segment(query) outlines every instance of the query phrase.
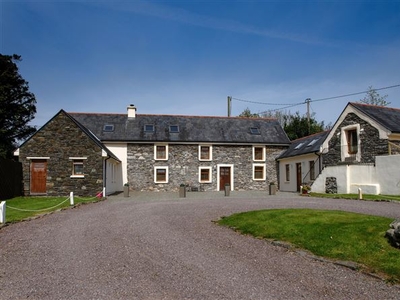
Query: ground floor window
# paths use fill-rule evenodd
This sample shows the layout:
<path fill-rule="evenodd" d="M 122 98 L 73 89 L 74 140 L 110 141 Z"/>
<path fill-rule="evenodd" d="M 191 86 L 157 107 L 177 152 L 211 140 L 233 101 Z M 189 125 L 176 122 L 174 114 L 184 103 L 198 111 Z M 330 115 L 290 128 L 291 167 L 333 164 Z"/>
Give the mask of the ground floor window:
<path fill-rule="evenodd" d="M 285 181 L 288 182 L 290 181 L 290 166 L 291 165 L 287 164 L 285 166 Z"/>
<path fill-rule="evenodd" d="M 202 183 L 211 183 L 212 181 L 212 168 L 210 167 L 199 167 L 199 182 Z"/>
<path fill-rule="evenodd" d="M 265 164 L 253 164 L 253 180 L 265 180 L 266 176 Z"/>
<path fill-rule="evenodd" d="M 71 177 L 74 178 L 79 178 L 84 177 L 84 161 L 88 158 L 84 157 L 72 157 L 68 158 L 72 161 L 72 172 Z"/>
<path fill-rule="evenodd" d="M 168 183 L 168 167 L 158 166 L 156 167 L 154 167 L 154 171 L 155 183 Z"/>

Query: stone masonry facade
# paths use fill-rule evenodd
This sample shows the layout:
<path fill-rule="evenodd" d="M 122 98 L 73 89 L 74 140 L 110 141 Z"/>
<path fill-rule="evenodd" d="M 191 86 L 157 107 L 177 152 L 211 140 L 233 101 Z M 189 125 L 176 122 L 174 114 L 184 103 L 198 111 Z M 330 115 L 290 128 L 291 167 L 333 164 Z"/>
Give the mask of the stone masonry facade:
<path fill-rule="evenodd" d="M 329 142 L 329 152 L 323 155 L 323 161 L 325 166 L 330 166 L 342 164 L 341 155 L 342 147 L 348 147 L 345 145 L 341 145 L 341 128 L 350 125 L 360 124 L 360 129 L 359 142 L 361 146 L 361 159 L 359 163 L 364 163 L 371 164 L 375 163 L 375 156 L 384 155 L 388 155 L 388 140 L 384 140 L 380 139 L 378 130 L 369 123 L 355 114 L 350 112 L 345 118 L 338 128 L 337 128 Z"/>
<path fill-rule="evenodd" d="M 68 196 L 71 191 L 78 196 L 95 196 L 102 191 L 103 185 L 103 166 L 102 149 L 91 139 L 69 118 L 65 114 L 61 113 L 52 118 L 47 125 L 40 130 L 20 148 L 19 159 L 23 166 L 23 171 L 24 191 L 25 195 L 30 195 L 30 167 L 32 159 L 26 158 L 44 157 L 48 157 L 47 162 L 46 195 L 53 196 L 59 196 L 63 195 Z M 71 178 L 72 172 L 72 162 L 68 157 L 85 157 L 83 164 L 84 178 Z"/>
<path fill-rule="evenodd" d="M 270 182 L 277 183 L 277 172 L 275 159 L 285 149 L 282 147 L 266 146 L 266 160 L 262 162 L 257 161 L 253 161 L 252 146 L 230 145 L 212 145 L 212 161 L 199 161 L 198 144 L 168 144 L 168 160 L 163 161 L 154 159 L 154 144 L 128 144 L 128 153 L 127 169 L 128 179 L 131 189 L 141 191 L 178 191 L 180 185 L 184 184 L 191 187 L 197 187 L 201 190 L 208 191 L 214 191 L 218 190 L 218 182 L 217 173 L 218 165 L 233 165 L 233 181 L 234 189 L 238 191 L 243 190 L 263 190 L 268 191 L 268 186 Z M 168 183 L 155 183 L 154 166 L 164 167 L 168 167 Z M 259 181 L 253 180 L 253 163 L 257 164 L 261 163 L 265 165 L 266 176 L 265 180 Z M 211 167 L 212 177 L 212 183 L 199 183 L 199 167 Z"/>

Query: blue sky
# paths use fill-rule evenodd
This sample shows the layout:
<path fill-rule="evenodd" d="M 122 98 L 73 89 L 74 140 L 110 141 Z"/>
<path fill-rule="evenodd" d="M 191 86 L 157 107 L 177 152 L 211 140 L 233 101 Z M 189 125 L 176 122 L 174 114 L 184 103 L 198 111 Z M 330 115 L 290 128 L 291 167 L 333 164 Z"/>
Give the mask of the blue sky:
<path fill-rule="evenodd" d="M 141 114 L 227 115 L 227 96 L 232 96 L 232 115 L 238 115 L 247 107 L 253 112 L 260 112 L 302 102 L 307 98 L 314 100 L 364 91 L 370 86 L 378 88 L 400 84 L 400 1 L 182 1 L 1 1 L 1 54 L 20 54 L 23 60 L 19 65 L 21 75 L 26 79 L 37 100 L 37 113 L 33 124 L 41 126 L 61 109 L 71 112 L 125 113 L 128 104 L 135 104 Z M 311 110 L 318 121 L 334 122 L 349 101 L 358 101 L 363 95 L 311 102 Z M 387 95 L 392 107 L 400 108 L 400 87 L 378 91 L 382 95 Z M 286 111 L 306 113 L 306 104 L 292 107 Z M 269 105 L 240 101 L 236 99 L 275 104 Z"/>

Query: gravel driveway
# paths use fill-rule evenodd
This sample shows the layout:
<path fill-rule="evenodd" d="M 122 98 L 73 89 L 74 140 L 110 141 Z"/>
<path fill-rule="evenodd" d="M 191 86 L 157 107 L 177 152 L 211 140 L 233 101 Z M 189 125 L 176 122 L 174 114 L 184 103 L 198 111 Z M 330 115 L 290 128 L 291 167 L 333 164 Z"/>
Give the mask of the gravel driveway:
<path fill-rule="evenodd" d="M 0 231 L 0 299 L 214 299 L 400 299 L 400 286 L 390 286 L 378 279 L 333 263 L 316 260 L 309 256 L 247 236 L 243 236 L 227 228 L 221 227 L 212 222 L 222 216 L 241 211 L 271 208 L 301 207 L 346 210 L 395 218 L 400 216 L 400 203 L 336 200 L 300 197 L 290 194 L 280 194 L 271 197 L 261 193 L 245 193 L 233 192 L 231 197 L 225 197 L 220 193 L 188 193 L 188 198 L 180 199 L 173 193 L 137 193 L 128 198 L 112 196 L 105 201 L 55 213 L 41 218 L 4 227 Z"/>

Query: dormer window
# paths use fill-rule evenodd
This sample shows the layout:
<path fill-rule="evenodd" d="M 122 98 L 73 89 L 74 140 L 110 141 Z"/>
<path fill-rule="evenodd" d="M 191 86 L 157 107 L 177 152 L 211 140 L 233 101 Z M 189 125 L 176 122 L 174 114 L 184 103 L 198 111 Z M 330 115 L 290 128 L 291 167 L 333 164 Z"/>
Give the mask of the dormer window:
<path fill-rule="evenodd" d="M 256 127 L 251 127 L 250 129 L 250 133 L 253 135 L 260 135 L 260 129 Z"/>
<path fill-rule="evenodd" d="M 152 124 L 148 124 L 144 126 L 144 131 L 147 132 L 154 132 L 154 125 Z"/>
<path fill-rule="evenodd" d="M 104 124 L 103 131 L 106 132 L 113 132 L 114 130 L 114 125 L 110 124 L 106 124 L 105 126 Z"/>
<path fill-rule="evenodd" d="M 172 133 L 179 133 L 179 126 L 177 125 L 170 125 L 169 128 L 169 132 Z"/>

